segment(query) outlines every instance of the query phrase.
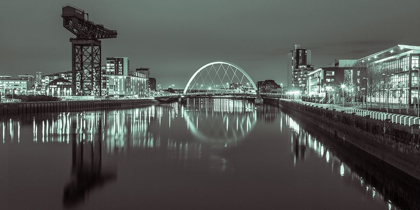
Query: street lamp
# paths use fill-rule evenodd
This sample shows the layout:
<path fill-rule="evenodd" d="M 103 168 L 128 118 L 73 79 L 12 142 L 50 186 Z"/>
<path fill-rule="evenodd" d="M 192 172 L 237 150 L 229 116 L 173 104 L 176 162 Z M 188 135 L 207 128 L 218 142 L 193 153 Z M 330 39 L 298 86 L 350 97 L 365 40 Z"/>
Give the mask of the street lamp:
<path fill-rule="evenodd" d="M 331 92 L 332 88 L 331 86 L 327 86 L 326 89 L 328 101 L 328 103 L 330 103 L 330 99 L 331 95 L 330 90 Z M 331 110 L 332 108 L 332 103 L 331 105 Z"/>
<path fill-rule="evenodd" d="M 366 89 L 364 96 L 365 94 L 365 99 L 366 109 L 368 109 L 367 99 L 369 84 L 369 79 L 367 77 L 363 77 L 363 80 L 366 80 L 366 86 L 365 91 Z M 372 99 L 370 96 L 371 107 L 372 109 Z"/>
<path fill-rule="evenodd" d="M 344 85 L 346 84 L 341 84 L 342 93 L 343 101 L 343 106 L 345 106 L 345 99 L 346 101 L 345 96 L 344 94 L 345 94 L 344 90 L 346 86 Z"/>
<path fill-rule="evenodd" d="M 392 78 L 394 75 L 394 73 L 393 73 L 389 76 L 391 76 L 390 80 L 387 85 L 387 109 L 391 109 L 389 107 L 390 93 L 390 87 L 391 89 L 390 84 L 392 82 Z"/>
<path fill-rule="evenodd" d="M 387 97 L 386 101 L 387 105 L 386 103 L 386 109 L 388 113 L 389 111 L 389 88 L 390 90 L 389 86 L 389 82 L 386 82 L 386 78 L 395 75 L 393 74 L 388 75 L 384 73 L 382 74 L 383 78 L 384 86 L 383 84 L 384 90 L 384 104 L 385 102 L 385 90 L 387 95 L 386 97 Z M 384 105 L 385 107 L 385 104 Z"/>
<path fill-rule="evenodd" d="M 420 109 L 419 104 L 420 100 L 419 102 L 420 92 L 419 94 L 420 90 L 420 80 L 419 82 L 420 76 L 420 71 L 418 66 L 413 67 L 414 70 L 417 70 L 418 74 L 417 77 L 417 89 L 418 87 L 417 92 L 417 115 L 419 118 L 420 114 Z"/>
<path fill-rule="evenodd" d="M 386 83 L 385 82 L 385 78 L 386 74 L 384 73 L 382 74 L 383 78 L 383 104 L 385 107 L 385 90 L 386 92 L 385 87 Z M 388 113 L 388 110 L 387 111 Z"/>

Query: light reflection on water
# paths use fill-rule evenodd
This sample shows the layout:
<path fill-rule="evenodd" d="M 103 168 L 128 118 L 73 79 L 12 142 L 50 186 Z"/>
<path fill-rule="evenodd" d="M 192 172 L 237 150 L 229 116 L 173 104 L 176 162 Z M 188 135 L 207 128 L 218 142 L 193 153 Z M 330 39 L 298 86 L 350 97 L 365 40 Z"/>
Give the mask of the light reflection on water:
<path fill-rule="evenodd" d="M 250 179 L 246 174 L 258 173 L 251 157 L 260 158 L 267 154 L 277 158 L 287 159 L 280 148 L 274 155 L 262 148 L 267 143 L 271 147 L 290 148 L 291 159 L 289 173 L 297 173 L 303 167 L 307 167 L 316 159 L 321 160 L 330 168 L 328 173 L 333 174 L 349 185 L 346 189 L 356 188 L 361 191 L 362 199 L 382 201 L 380 206 L 385 206 L 390 209 L 417 206 L 418 202 L 402 199 L 394 190 L 413 193 L 410 189 L 398 188 L 398 181 L 388 186 L 386 174 L 381 177 L 381 182 L 375 179 L 375 169 L 361 169 L 359 165 L 352 163 L 342 151 L 325 143 L 329 140 L 319 135 L 312 135 L 306 131 L 292 118 L 275 107 L 265 106 L 256 108 L 251 102 L 225 99 L 192 99 L 182 105 L 177 103 L 133 109 L 91 112 L 45 114 L 0 120 L 2 142 L 4 146 L 15 145 L 18 150 L 21 144 L 33 146 L 35 144 L 47 148 L 51 145 L 64 145 L 71 153 L 71 172 L 65 183 L 53 183 L 64 186 L 62 201 L 64 205 L 81 207 L 87 196 L 96 189 L 105 187 L 114 189 L 113 184 L 119 186 L 119 179 L 127 174 L 140 174 L 153 169 L 147 167 L 152 161 L 157 167 L 176 168 L 191 171 L 188 173 L 204 173 L 206 181 L 221 176 L 230 178 L 233 185 L 246 186 Z M 122 157 L 126 161 L 131 161 L 133 155 L 140 155 L 142 158 L 139 164 L 144 168 L 115 169 L 103 169 L 113 157 Z M 286 166 L 279 163 L 273 166 L 267 165 L 265 169 L 279 175 Z M 234 152 L 253 147 L 259 151 L 240 156 Z M 265 177 L 273 182 L 273 186 L 283 183 L 275 178 Z M 264 139 L 279 139 L 274 144 Z M 297 174 L 281 181 L 289 182 Z M 259 167 L 266 165 L 267 160 L 263 159 Z M 303 190 L 310 192 L 317 189 L 304 188 Z M 244 172 L 243 165 L 251 161 Z M 315 173 L 325 173 L 321 167 Z M 363 202 L 353 207 L 363 207 Z M 282 188 L 275 188 L 280 193 Z M 125 163 L 117 161 L 120 166 Z M 139 181 L 130 180 L 133 184 Z M 326 181 L 325 186 L 332 184 Z M 354 170 L 351 166 L 358 166 Z M 268 187 L 267 191 L 274 190 Z M 155 173 L 152 177 L 160 175 Z M 244 176 L 244 180 L 238 178 Z"/>
<path fill-rule="evenodd" d="M 106 143 L 106 153 L 123 152 L 129 147 L 137 147 L 156 148 L 160 147 L 161 133 L 149 128 L 155 126 L 156 119 L 160 128 L 166 126 L 162 121 L 167 121 L 167 128 L 171 129 L 173 123 L 180 123 L 179 118 L 183 119 L 185 125 L 188 131 L 200 142 L 210 143 L 225 147 L 231 144 L 235 145 L 249 133 L 255 125 L 257 118 L 253 104 L 245 101 L 234 101 L 225 99 L 217 100 L 196 100 L 192 100 L 185 106 L 175 103 L 169 105 L 155 106 L 139 109 L 94 112 L 72 113 L 63 112 L 56 114 L 49 114 L 34 116 L 31 123 L 26 117 L 24 124 L 32 123 L 33 142 L 56 142 L 69 144 L 71 134 L 76 133 L 76 141 L 84 140 L 87 141 L 92 141 L 97 132 L 98 125 L 101 124 L 105 128 L 103 138 Z M 20 133 L 21 118 L 14 118 L 2 123 L 3 144 L 7 139 L 11 142 L 17 141 L 20 142 Z M 167 111 L 167 119 L 164 119 L 164 111 Z M 75 131 L 70 131 L 73 124 L 75 127 Z M 205 125 L 201 126 L 202 121 Z"/>
<path fill-rule="evenodd" d="M 318 139 L 300 127 L 298 123 L 289 116 L 281 114 L 286 117 L 285 118 L 286 123 L 292 131 L 291 140 L 291 152 L 294 157 L 294 167 L 299 159 L 304 160 L 312 153 L 316 154 L 317 157 L 325 161 L 331 168 L 331 172 L 339 174 L 343 178 L 345 182 L 350 183 L 354 186 L 359 187 L 359 190 L 363 191 L 374 200 L 382 200 L 388 203 L 388 209 L 418 209 L 420 204 L 417 198 L 420 194 L 418 186 L 413 189 L 405 189 L 401 186 L 396 181 L 391 178 L 386 178 L 386 174 L 382 174 L 381 178 L 393 182 L 392 184 L 380 182 L 379 183 L 374 173 L 380 173 L 371 168 L 360 168 L 360 163 L 357 164 L 358 159 L 354 157 L 347 157 L 345 161 L 336 156 L 338 150 L 332 146 L 325 146 L 323 142 L 326 142 L 321 135 L 321 140 L 316 140 Z M 346 161 L 355 166 L 358 166 L 355 172 L 350 166 L 346 164 Z M 381 189 L 379 192 L 372 184 Z M 418 183 L 418 180 L 412 180 Z M 343 156 L 343 154 L 338 153 L 339 155 Z M 309 148 L 311 152 L 307 151 Z"/>

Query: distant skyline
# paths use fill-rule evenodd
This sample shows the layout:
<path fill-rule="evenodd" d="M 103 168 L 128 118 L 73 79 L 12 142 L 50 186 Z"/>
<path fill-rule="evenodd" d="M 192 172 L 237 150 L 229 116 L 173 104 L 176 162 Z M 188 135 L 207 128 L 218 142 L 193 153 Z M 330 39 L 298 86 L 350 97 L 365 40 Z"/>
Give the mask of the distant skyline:
<path fill-rule="evenodd" d="M 344 1 L 330 0 L 310 1 L 280 0 L 276 1 L 234 0 L 193 1 L 189 0 L 144 0 L 140 1 L 126 0 L 117 1 L 105 0 L 100 1 L 72 0 L 43 0 L 31 1 L 17 0 L 0 3 L 0 64 L 0 75 L 34 74 L 38 71 L 48 74 L 71 70 L 71 44 L 69 40 L 73 35 L 62 27 L 61 7 L 69 4 L 85 10 L 92 21 L 118 31 L 118 39 L 102 39 L 102 65 L 107 57 L 129 57 L 131 70 L 142 67 L 150 68 L 151 74 L 163 88 L 175 83 L 175 89 L 184 87 L 194 72 L 202 66 L 212 61 L 226 61 L 236 64 L 246 71 L 255 82 L 267 79 L 273 79 L 278 83 L 286 83 L 287 69 L 287 55 L 297 43 L 303 48 L 312 49 L 312 63 L 316 68 L 329 65 L 336 59 L 357 59 L 399 44 L 420 45 L 420 1 L 416 0 L 397 1 L 393 0 L 362 0 Z"/>

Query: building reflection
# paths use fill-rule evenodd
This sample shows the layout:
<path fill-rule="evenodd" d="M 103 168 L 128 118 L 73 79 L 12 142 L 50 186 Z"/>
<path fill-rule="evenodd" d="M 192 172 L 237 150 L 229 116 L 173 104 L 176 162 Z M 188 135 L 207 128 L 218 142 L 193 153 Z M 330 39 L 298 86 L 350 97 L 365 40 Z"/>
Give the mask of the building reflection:
<path fill-rule="evenodd" d="M 260 121 L 271 122 L 275 122 L 276 119 L 280 112 L 279 107 L 271 106 L 272 105 L 263 104 L 265 105 L 257 106 L 256 107 L 258 119 Z"/>
<path fill-rule="evenodd" d="M 73 122 L 71 129 L 72 160 L 71 177 L 69 182 L 64 186 L 63 201 L 63 205 L 67 207 L 72 207 L 84 201 L 88 194 L 97 188 L 103 187 L 106 184 L 111 181 L 116 180 L 116 171 L 104 171 L 102 168 L 102 125 L 100 122 L 101 118 L 99 117 L 93 125 L 91 130 L 84 130 L 83 133 L 79 133 L 77 126 L 78 122 Z M 94 136 L 92 132 L 94 129 L 98 133 Z M 79 121 L 79 123 L 86 123 L 83 121 Z"/>
<path fill-rule="evenodd" d="M 184 136 L 177 136 L 176 129 L 186 129 L 190 131 L 196 140 L 212 144 L 216 147 L 224 147 L 228 145 L 235 145 L 251 131 L 259 117 L 270 121 L 274 119 L 276 112 L 267 107 L 256 111 L 253 103 L 247 101 L 224 99 L 194 99 L 188 101 L 186 106 L 176 103 L 168 105 L 152 106 L 144 108 L 110 111 L 45 113 L 32 116 L 7 119 L 0 120 L 1 143 L 20 142 L 21 130 L 22 125 L 25 126 L 25 132 L 31 132 L 32 139 L 24 139 L 37 143 L 46 143 L 51 142 L 67 144 L 71 144 L 72 127 L 75 126 L 78 139 L 93 141 L 97 133 L 98 124 L 103 127 L 102 139 L 107 154 L 124 153 L 131 148 L 158 148 L 170 140 L 183 141 Z"/>
<path fill-rule="evenodd" d="M 291 130 L 290 138 L 291 144 L 290 150 L 296 165 L 312 156 L 322 159 L 331 168 L 331 172 L 341 177 L 347 183 L 355 185 L 367 195 L 375 199 L 381 199 L 389 203 L 390 209 L 419 209 L 420 185 L 417 181 L 404 181 L 401 175 L 395 175 L 377 165 L 369 163 L 363 155 L 353 155 L 353 149 L 331 143 L 326 137 L 321 137 L 305 130 L 292 118 L 273 107 L 255 107 L 251 102 L 222 99 L 191 99 L 182 105 L 177 103 L 134 109 L 73 113 L 65 112 L 53 114 L 40 114 L 33 116 L 23 116 L 18 118 L 0 119 L 0 144 L 18 143 L 45 144 L 68 144 L 72 151 L 72 167 L 71 178 L 64 188 L 63 203 L 67 206 L 72 206 L 83 201 L 87 194 L 116 178 L 116 172 L 104 172 L 102 164 L 102 156 L 130 152 L 134 150 L 143 154 L 157 154 L 157 162 L 170 164 L 182 168 L 197 167 L 210 172 L 225 173 L 233 170 L 232 164 L 217 152 L 226 147 L 235 146 L 241 142 L 253 129 L 257 120 L 271 122 L 280 116 L 280 130 Z"/>
<path fill-rule="evenodd" d="M 32 116 L 22 116 L 18 118 L 0 120 L 0 130 L 1 144 L 13 143 L 50 144 L 70 144 L 74 151 L 84 150 L 86 154 L 87 148 L 100 149 L 94 145 L 102 144 L 100 152 L 109 155 L 127 153 L 131 150 L 150 152 L 151 151 L 158 151 L 166 160 L 175 161 L 185 167 L 189 165 L 191 161 L 199 160 L 203 168 L 208 168 L 218 173 L 222 173 L 229 169 L 229 163 L 225 158 L 214 154 L 214 149 L 220 149 L 237 145 L 255 126 L 257 119 L 257 112 L 253 104 L 247 101 L 240 101 L 220 99 L 210 100 L 196 100 L 183 105 L 177 103 L 133 109 L 104 111 L 78 112 L 45 113 Z M 22 134 L 26 136 L 23 142 L 19 142 Z M 181 128 L 190 132 L 180 132 Z M 77 156 L 85 158 L 90 155 Z"/>
<path fill-rule="evenodd" d="M 5 119 L 2 121 L 0 121 L 0 131 L 1 143 L 5 144 L 7 140 L 9 142 L 12 143 L 19 143 L 21 139 L 21 121 L 19 120 L 14 119 L 10 118 L 11 119 Z"/>
<path fill-rule="evenodd" d="M 312 154 L 325 161 L 331 168 L 331 172 L 341 176 L 346 183 L 356 186 L 360 190 L 373 199 L 379 199 L 388 203 L 388 209 L 420 209 L 420 189 L 419 191 L 420 182 L 414 178 L 395 170 L 389 170 L 390 166 L 387 166 L 379 160 L 373 160 L 365 154 L 351 145 L 335 141 L 323 135 L 313 136 L 302 128 L 294 119 L 287 115 L 283 114 L 280 121 L 285 121 L 287 126 L 292 130 L 291 135 L 291 152 L 294 158 L 295 166 L 298 159 L 304 161 L 306 157 Z"/>

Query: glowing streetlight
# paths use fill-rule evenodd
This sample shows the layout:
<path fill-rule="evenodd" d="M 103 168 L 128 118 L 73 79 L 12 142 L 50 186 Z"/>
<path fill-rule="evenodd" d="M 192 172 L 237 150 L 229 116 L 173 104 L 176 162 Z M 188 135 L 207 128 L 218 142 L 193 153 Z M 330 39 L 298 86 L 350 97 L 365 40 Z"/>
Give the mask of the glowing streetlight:
<path fill-rule="evenodd" d="M 343 97 L 343 106 L 345 106 L 345 99 L 346 101 L 345 97 L 344 92 L 345 94 L 344 90 L 346 86 L 344 85 L 346 84 L 341 84 L 342 93 Z"/>

